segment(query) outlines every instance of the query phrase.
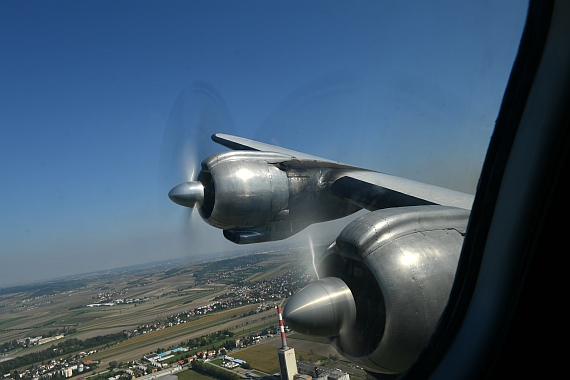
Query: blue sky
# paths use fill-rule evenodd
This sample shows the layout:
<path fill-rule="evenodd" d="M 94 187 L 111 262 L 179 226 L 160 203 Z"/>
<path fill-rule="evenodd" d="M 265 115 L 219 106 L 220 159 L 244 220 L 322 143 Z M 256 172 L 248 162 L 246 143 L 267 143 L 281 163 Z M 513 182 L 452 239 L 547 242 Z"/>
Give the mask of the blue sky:
<path fill-rule="evenodd" d="M 0 1 L 0 287 L 139 263 L 239 248 L 224 241 L 221 232 L 201 223 L 185 224 L 185 211 L 167 200 L 168 189 L 185 179 L 178 157 L 180 138 L 193 140 L 195 162 L 220 149 L 198 133 L 226 132 L 385 172 L 473 193 L 523 27 L 526 5 L 519 1 L 482 2 L 322 1 L 305 2 L 257 1 Z"/>

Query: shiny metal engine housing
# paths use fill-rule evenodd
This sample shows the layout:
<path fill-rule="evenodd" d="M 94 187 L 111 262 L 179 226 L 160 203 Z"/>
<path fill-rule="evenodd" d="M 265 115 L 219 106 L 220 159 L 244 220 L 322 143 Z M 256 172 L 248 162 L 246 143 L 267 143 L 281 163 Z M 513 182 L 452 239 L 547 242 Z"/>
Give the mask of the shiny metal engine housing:
<path fill-rule="evenodd" d="M 222 229 L 245 228 L 266 225 L 275 218 L 280 211 L 287 208 L 289 193 L 287 177 L 286 173 L 275 166 L 267 163 L 282 155 L 263 153 L 252 156 L 250 152 L 227 152 L 227 153 L 211 156 L 202 163 L 203 168 L 197 179 L 204 184 L 205 191 L 204 202 L 199 210 L 203 219 L 211 225 Z"/>
<path fill-rule="evenodd" d="M 224 230 L 224 235 L 228 240 L 241 244 L 284 239 L 300 231 L 313 223 L 336 219 L 358 211 L 360 207 L 345 201 L 333 195 L 330 190 L 331 175 L 339 175 L 337 171 L 310 163 L 301 162 L 289 155 L 270 152 L 246 151 L 231 151 L 212 155 L 204 160 L 197 181 L 179 185 L 172 193 L 179 189 L 177 203 L 189 207 L 198 207 L 201 216 L 206 223 Z"/>
<path fill-rule="evenodd" d="M 453 282 L 470 211 L 456 208 L 440 206 L 412 206 L 375 211 L 357 219 L 348 225 L 323 255 L 318 268 L 319 277 L 336 277 L 342 279 L 350 288 L 356 304 L 356 320 L 352 329 L 343 331 L 329 339 L 339 352 L 351 361 L 373 372 L 390 374 L 403 373 L 416 358 L 427 342 L 436 326 L 447 301 Z"/>

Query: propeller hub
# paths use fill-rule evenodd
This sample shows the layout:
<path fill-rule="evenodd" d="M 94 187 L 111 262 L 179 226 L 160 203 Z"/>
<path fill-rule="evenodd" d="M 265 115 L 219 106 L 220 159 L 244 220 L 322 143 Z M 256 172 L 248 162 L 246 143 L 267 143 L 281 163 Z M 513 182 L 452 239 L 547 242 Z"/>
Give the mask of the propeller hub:
<path fill-rule="evenodd" d="M 189 207 L 200 207 L 203 202 L 204 198 L 204 187 L 202 183 L 198 181 L 190 181 L 178 185 L 171 189 L 168 195 L 173 202 L 182 206 Z"/>
<path fill-rule="evenodd" d="M 283 310 L 283 315 L 289 326 L 294 330 L 301 333 L 310 335 L 330 337 L 339 335 L 354 325 L 356 313 L 355 301 L 349 288 L 341 279 L 334 277 L 327 277 L 311 283 L 297 293 L 288 301 Z"/>

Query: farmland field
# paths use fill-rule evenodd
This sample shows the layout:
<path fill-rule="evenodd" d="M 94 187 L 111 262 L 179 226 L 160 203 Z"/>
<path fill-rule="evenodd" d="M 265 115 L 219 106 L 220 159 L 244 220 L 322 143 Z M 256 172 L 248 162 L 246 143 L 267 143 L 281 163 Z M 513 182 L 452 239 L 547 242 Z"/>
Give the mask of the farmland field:
<path fill-rule="evenodd" d="M 249 363 L 253 368 L 269 374 L 279 372 L 279 367 L 276 350 L 274 346 L 263 344 L 258 344 L 248 348 L 240 350 L 232 354 L 235 358 L 243 360 Z"/>
<path fill-rule="evenodd" d="M 203 375 L 190 369 L 179 372 L 176 375 L 178 379 L 179 380 L 211 380 L 214 378 L 207 376 Z"/>

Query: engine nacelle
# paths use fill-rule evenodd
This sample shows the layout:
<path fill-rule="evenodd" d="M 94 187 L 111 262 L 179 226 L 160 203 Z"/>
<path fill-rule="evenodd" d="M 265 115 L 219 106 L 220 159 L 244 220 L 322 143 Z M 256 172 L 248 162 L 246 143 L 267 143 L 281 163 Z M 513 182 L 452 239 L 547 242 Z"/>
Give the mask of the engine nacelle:
<path fill-rule="evenodd" d="M 283 310 L 284 318 L 292 329 L 306 334 L 321 335 L 323 330 L 340 353 L 352 362 L 372 372 L 387 374 L 396 374 L 404 372 L 418 356 L 434 330 L 448 299 L 453 282 L 470 211 L 456 208 L 439 206 L 415 206 L 380 210 L 366 214 L 349 224 L 323 255 L 317 269 L 320 280 L 308 285 L 291 298 Z M 342 329 L 321 325 L 330 319 L 330 304 L 339 304 L 338 297 L 342 292 L 342 305 L 331 309 L 347 308 L 353 301 L 356 315 L 349 321 L 335 321 L 334 325 L 343 325 Z M 344 286 L 350 289 L 351 297 L 347 296 Z M 339 285 L 329 282 L 334 277 Z M 340 315 L 336 319 L 348 318 Z"/>
<path fill-rule="evenodd" d="M 204 201 L 199 209 L 201 217 L 210 225 L 222 229 L 250 228 L 267 225 L 276 218 L 279 213 L 288 208 L 289 192 L 287 174 L 270 162 L 287 159 L 281 155 L 264 153 L 241 152 L 237 151 L 211 156 L 204 160 L 198 179 L 204 186 Z"/>
<path fill-rule="evenodd" d="M 340 218 L 360 210 L 360 207 L 333 195 L 330 189 L 331 177 L 339 175 L 338 168 L 329 168 L 298 160 L 291 156 L 279 153 L 251 151 L 230 151 L 210 156 L 202 162 L 202 168 L 196 181 L 181 184 L 172 189 L 169 195 L 174 202 L 187 207 L 198 207 L 200 215 L 206 223 L 224 230 L 224 236 L 229 240 L 240 244 L 284 239 L 300 231 L 313 223 Z"/>

